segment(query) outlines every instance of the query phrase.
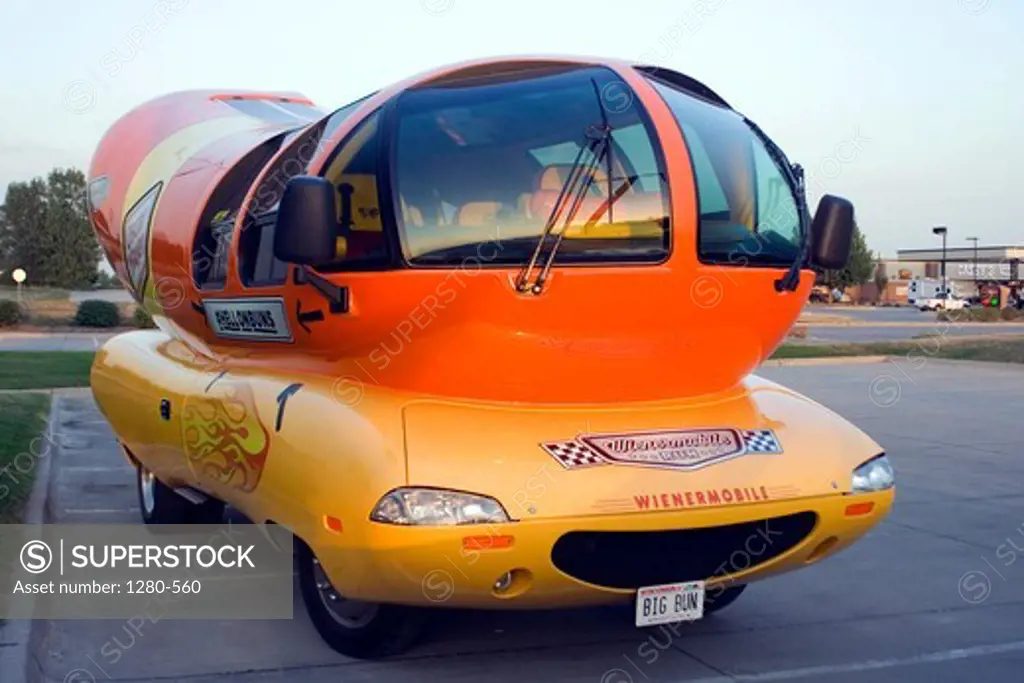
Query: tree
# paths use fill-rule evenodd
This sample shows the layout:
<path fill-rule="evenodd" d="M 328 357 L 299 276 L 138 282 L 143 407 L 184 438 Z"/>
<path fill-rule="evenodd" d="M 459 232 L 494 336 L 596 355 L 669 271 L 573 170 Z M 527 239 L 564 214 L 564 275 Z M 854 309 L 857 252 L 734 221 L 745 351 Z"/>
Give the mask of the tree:
<path fill-rule="evenodd" d="M 875 263 L 874 281 L 880 297 L 883 294 L 888 284 L 889 280 L 885 263 L 880 259 Z"/>
<path fill-rule="evenodd" d="M 5 270 L 20 267 L 27 271 L 30 284 L 70 288 L 92 285 L 98 276 L 99 250 L 88 219 L 85 199 L 86 185 L 84 174 L 76 169 L 53 169 L 45 180 L 41 178 L 9 184 L 4 204 L 0 208 L 0 256 Z"/>
<path fill-rule="evenodd" d="M 846 268 L 839 270 L 825 270 L 819 274 L 819 280 L 833 289 L 844 290 L 848 287 L 863 284 L 871 278 L 875 268 L 875 258 L 872 252 L 867 248 L 866 239 L 855 224 L 852 239 L 850 257 Z"/>
<path fill-rule="evenodd" d="M 98 271 L 97 279 L 95 283 L 98 288 L 103 289 L 118 289 L 123 288 L 123 285 L 119 278 L 108 272 L 102 269 Z"/>

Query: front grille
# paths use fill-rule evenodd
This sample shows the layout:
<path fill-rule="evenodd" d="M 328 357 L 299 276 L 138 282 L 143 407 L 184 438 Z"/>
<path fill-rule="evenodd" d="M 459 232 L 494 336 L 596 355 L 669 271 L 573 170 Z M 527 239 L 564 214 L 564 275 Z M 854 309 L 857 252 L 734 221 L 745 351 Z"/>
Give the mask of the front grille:
<path fill-rule="evenodd" d="M 740 572 L 767 562 L 796 546 L 811 532 L 818 520 L 815 512 L 802 512 L 796 514 L 723 526 L 655 531 L 572 531 L 561 536 L 552 548 L 552 561 L 559 570 L 577 579 L 600 586 L 615 588 L 631 588 L 706 579 Z"/>

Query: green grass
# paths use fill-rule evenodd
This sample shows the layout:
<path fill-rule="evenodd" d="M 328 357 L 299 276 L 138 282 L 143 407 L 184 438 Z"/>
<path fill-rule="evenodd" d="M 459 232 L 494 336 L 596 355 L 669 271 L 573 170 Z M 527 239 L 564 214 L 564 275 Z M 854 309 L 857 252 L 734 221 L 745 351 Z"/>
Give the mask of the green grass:
<path fill-rule="evenodd" d="M 30 495 L 40 458 L 49 455 L 48 445 L 41 440 L 34 441 L 45 429 L 50 401 L 50 395 L 29 393 L 25 394 L 0 394 L 0 524 L 14 524 L 20 522 L 20 514 Z"/>
<path fill-rule="evenodd" d="M 931 357 L 958 360 L 975 360 L 995 362 L 1024 363 L 1024 338 L 969 340 L 961 340 L 935 335 L 908 341 L 809 345 L 805 344 L 782 344 L 771 357 L 774 359 L 811 358 L 876 355 L 889 355 L 894 356 L 912 353 L 917 357 Z"/>
<path fill-rule="evenodd" d="M 62 352 L 30 351 L 28 352 L 0 352 L 0 390 L 57 388 L 62 387 L 88 387 L 90 370 L 94 355 L 94 352 Z"/>

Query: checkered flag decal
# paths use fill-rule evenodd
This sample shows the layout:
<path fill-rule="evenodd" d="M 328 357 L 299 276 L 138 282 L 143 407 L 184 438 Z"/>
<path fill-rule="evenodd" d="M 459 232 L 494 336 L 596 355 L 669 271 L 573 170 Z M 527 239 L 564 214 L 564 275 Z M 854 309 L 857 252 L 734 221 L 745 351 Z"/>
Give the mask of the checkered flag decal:
<path fill-rule="evenodd" d="M 577 441 L 562 441 L 560 442 L 550 442 L 541 444 L 543 449 L 558 461 L 565 469 L 608 464 L 605 460 L 595 451 L 588 446 Z"/>
<path fill-rule="evenodd" d="M 742 434 L 747 453 L 783 453 L 781 445 L 772 430 L 768 429 L 762 429 L 760 430 L 743 430 Z"/>

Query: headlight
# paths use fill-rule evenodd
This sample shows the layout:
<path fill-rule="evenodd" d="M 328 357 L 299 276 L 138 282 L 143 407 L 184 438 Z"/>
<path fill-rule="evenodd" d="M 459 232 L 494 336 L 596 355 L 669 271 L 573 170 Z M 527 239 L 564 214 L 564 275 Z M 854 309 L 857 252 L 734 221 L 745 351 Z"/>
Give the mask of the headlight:
<path fill-rule="evenodd" d="M 462 492 L 432 489 L 399 488 L 385 495 L 375 507 L 370 516 L 371 521 L 402 525 L 457 525 L 508 522 L 509 518 L 500 504 L 491 498 Z"/>
<path fill-rule="evenodd" d="M 852 476 L 852 492 L 856 493 L 867 492 L 876 492 L 894 487 L 894 471 L 886 455 L 883 454 L 872 459 L 855 469 Z"/>

